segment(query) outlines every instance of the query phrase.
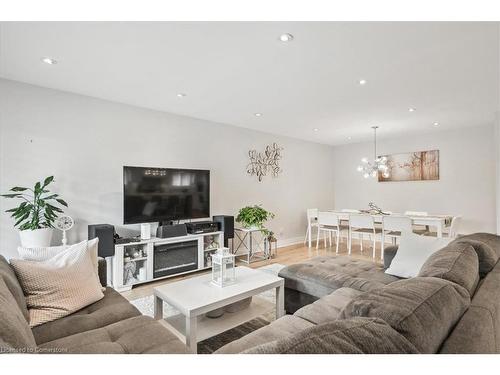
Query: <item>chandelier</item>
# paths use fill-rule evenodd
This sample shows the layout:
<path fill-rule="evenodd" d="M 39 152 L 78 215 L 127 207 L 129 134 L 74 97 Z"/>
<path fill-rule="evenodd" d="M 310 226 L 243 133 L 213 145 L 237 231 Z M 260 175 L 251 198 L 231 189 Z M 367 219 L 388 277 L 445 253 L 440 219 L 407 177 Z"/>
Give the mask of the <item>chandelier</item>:
<path fill-rule="evenodd" d="M 369 178 L 370 176 L 374 178 L 377 177 L 378 173 L 381 172 L 383 177 L 386 178 L 390 177 L 389 170 L 387 163 L 387 157 L 384 156 L 380 157 L 377 156 L 376 139 L 376 133 L 379 126 L 371 126 L 374 131 L 374 159 L 372 163 L 365 157 L 361 159 L 362 165 L 357 166 L 357 170 L 362 173 L 364 178 Z"/>

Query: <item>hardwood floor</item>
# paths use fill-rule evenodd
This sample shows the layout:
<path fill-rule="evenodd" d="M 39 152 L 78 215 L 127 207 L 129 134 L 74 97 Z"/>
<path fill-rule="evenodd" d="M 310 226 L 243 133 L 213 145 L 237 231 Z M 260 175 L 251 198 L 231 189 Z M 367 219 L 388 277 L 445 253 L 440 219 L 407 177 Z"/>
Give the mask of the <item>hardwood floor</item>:
<path fill-rule="evenodd" d="M 327 255 L 335 255 L 335 246 L 325 248 L 322 240 L 318 250 L 315 249 L 315 241 L 313 241 L 313 247 L 309 248 L 306 245 L 300 244 L 284 247 L 278 249 L 278 255 L 272 259 L 255 262 L 248 265 L 239 263 L 253 268 L 258 268 L 268 264 L 277 263 L 287 265 L 298 263 L 316 256 Z M 210 271 L 203 271 L 195 273 L 171 278 L 136 286 L 131 291 L 122 292 L 122 295 L 129 300 L 145 297 L 153 294 L 153 287 L 200 275 Z M 367 241 L 363 242 L 364 248 L 364 252 L 360 251 L 359 241 L 354 240 L 351 257 L 355 258 L 373 261 L 372 254 L 371 242 Z M 339 250 L 339 255 L 348 255 L 346 238 L 340 243 Z M 380 243 L 377 243 L 376 262 L 381 262 L 380 257 Z"/>

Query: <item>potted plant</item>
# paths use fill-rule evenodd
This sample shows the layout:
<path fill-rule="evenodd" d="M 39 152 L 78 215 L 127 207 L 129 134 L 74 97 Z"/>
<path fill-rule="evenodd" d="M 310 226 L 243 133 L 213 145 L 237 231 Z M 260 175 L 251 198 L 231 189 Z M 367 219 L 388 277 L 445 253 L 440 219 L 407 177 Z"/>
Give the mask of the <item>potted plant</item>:
<path fill-rule="evenodd" d="M 17 207 L 7 210 L 16 221 L 13 227 L 19 227 L 20 233 L 21 243 L 23 247 L 44 247 L 49 246 L 52 236 L 54 220 L 58 217 L 58 213 L 64 213 L 59 205 L 67 207 L 67 203 L 56 194 L 52 194 L 47 188 L 54 180 L 54 176 L 48 176 L 43 182 L 37 182 L 33 189 L 17 186 L 12 188 L 9 193 L 0 195 L 6 198 L 14 198 L 22 201 Z"/>
<path fill-rule="evenodd" d="M 236 222 L 241 223 L 244 228 L 253 229 L 259 229 L 267 232 L 263 225 L 267 220 L 274 218 L 275 215 L 258 205 L 248 206 L 240 209 L 237 217 L 236 218 Z"/>

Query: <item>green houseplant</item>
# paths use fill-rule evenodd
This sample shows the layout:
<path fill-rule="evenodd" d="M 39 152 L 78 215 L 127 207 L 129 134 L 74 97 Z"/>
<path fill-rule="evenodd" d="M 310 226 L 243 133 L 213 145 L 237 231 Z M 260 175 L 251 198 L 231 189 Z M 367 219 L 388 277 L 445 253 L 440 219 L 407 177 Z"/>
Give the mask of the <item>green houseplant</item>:
<path fill-rule="evenodd" d="M 259 205 L 252 206 L 247 206 L 240 209 L 238 214 L 236 218 L 236 222 L 241 223 L 244 228 L 255 229 L 259 229 L 267 233 L 267 230 L 265 229 L 263 224 L 268 220 L 274 218 L 275 216 L 274 214 L 266 210 Z"/>
<path fill-rule="evenodd" d="M 49 176 L 42 182 L 37 182 L 33 188 L 20 187 L 18 186 L 11 188 L 9 192 L 0 196 L 5 198 L 16 199 L 22 201 L 17 207 L 6 210 L 15 221 L 14 227 L 18 227 L 20 231 L 21 242 L 23 247 L 37 247 L 50 246 L 54 222 L 59 213 L 64 213 L 60 206 L 68 207 L 67 203 L 56 194 L 50 193 L 48 187 L 54 180 L 54 176 Z"/>

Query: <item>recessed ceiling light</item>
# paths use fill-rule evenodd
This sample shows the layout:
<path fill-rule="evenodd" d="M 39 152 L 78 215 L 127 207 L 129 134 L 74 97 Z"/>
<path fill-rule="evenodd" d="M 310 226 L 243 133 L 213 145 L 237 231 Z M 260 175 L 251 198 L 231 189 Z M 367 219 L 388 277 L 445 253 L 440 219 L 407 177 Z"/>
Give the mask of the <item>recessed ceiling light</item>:
<path fill-rule="evenodd" d="M 439 126 L 439 123 L 438 122 L 434 122 L 433 125 L 435 126 Z"/>
<path fill-rule="evenodd" d="M 350 140 L 353 138 L 350 136 L 348 136 L 347 139 Z"/>
<path fill-rule="evenodd" d="M 263 116 L 262 115 L 262 113 L 254 113 L 254 116 L 259 117 Z"/>
<path fill-rule="evenodd" d="M 410 112 L 415 112 L 416 110 L 416 108 L 411 107 L 407 110 Z"/>
<path fill-rule="evenodd" d="M 287 33 L 280 35 L 280 37 L 279 38 L 281 42 L 291 42 L 294 38 L 294 36 L 292 34 Z"/>
<path fill-rule="evenodd" d="M 54 59 L 48 57 L 45 57 L 41 58 L 41 61 L 45 63 L 50 65 L 54 65 L 58 63 L 58 61 Z"/>
<path fill-rule="evenodd" d="M 316 132 L 320 130 L 318 128 L 314 128 L 313 131 Z"/>
<path fill-rule="evenodd" d="M 186 97 L 188 95 L 184 93 L 177 93 L 177 97 L 182 98 Z"/>
<path fill-rule="evenodd" d="M 360 79 L 362 80 L 359 80 L 359 85 L 364 85 L 368 82 L 364 79 Z"/>

